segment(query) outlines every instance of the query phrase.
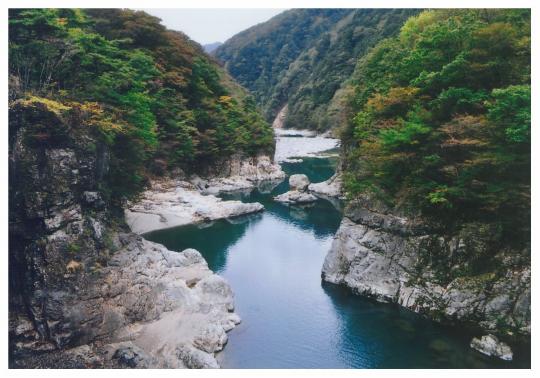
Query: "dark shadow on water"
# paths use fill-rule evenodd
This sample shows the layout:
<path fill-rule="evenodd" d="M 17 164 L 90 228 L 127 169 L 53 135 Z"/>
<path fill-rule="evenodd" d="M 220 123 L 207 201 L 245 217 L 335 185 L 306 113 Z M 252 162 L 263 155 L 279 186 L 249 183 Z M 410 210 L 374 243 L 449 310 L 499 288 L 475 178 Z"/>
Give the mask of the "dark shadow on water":
<path fill-rule="evenodd" d="M 437 323 L 395 304 L 382 304 L 368 298 L 355 295 L 345 287 L 324 282 L 320 284 L 339 315 L 341 331 L 340 349 L 345 352 L 344 358 L 350 361 L 356 361 L 360 364 L 353 367 L 382 368 L 462 368 L 478 369 L 495 368 L 530 368 L 530 346 L 517 347 L 514 351 L 514 361 L 510 362 L 486 356 L 469 348 L 470 341 L 474 335 L 457 327 L 447 326 Z M 363 367 L 362 361 L 367 361 Z"/>

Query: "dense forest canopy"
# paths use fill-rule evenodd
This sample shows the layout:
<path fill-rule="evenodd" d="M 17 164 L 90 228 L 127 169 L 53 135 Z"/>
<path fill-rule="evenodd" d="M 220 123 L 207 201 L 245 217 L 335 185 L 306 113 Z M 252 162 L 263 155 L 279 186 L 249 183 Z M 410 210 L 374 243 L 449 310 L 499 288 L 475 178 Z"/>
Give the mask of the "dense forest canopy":
<path fill-rule="evenodd" d="M 333 126 L 331 112 L 344 113 L 345 99 L 355 115 L 342 131 L 346 189 L 352 199 L 369 193 L 392 206 L 419 211 L 446 225 L 475 220 L 496 220 L 507 233 L 529 229 L 530 196 L 530 10 L 436 10 L 419 13 L 415 10 L 332 10 L 302 9 L 285 12 L 232 38 L 215 52 L 232 74 L 253 91 L 255 99 L 248 96 L 217 64 L 183 33 L 167 30 L 157 19 L 143 12 L 120 10 L 27 9 L 10 11 L 9 50 L 10 102 L 44 106 L 56 112 L 80 118 L 100 133 L 111 149 L 110 187 L 115 195 L 135 194 L 148 174 L 158 174 L 177 167 L 191 173 L 238 152 L 248 155 L 273 151 L 273 132 L 256 110 L 255 98 L 271 116 L 284 104 L 289 103 L 289 125 L 322 129 Z M 37 143 L 50 143 L 54 136 L 46 125 L 35 133 Z M 354 92 L 335 104 L 340 89 Z"/>
<path fill-rule="evenodd" d="M 288 112 L 285 122 L 285 127 L 309 128 L 323 131 L 336 126 L 343 118 L 343 105 L 341 101 L 344 97 L 339 91 L 341 86 L 350 76 L 354 69 L 356 60 L 365 54 L 368 49 L 382 39 L 396 34 L 409 16 L 418 13 L 413 9 L 295 9 L 285 12 L 262 24 L 257 25 L 233 37 L 217 49 L 214 54 L 240 83 L 251 90 L 258 103 L 262 108 L 268 121 L 272 120 L 284 105 L 288 104 Z"/>
<path fill-rule="evenodd" d="M 500 227 L 501 235 L 515 241 L 529 240 L 530 227 L 531 112 L 530 63 L 530 10 L 433 10 L 408 19 L 398 36 L 381 41 L 359 63 L 354 74 L 355 93 L 353 103 L 357 114 L 342 135 L 345 155 L 346 188 L 352 199 L 369 193 L 395 207 L 420 210 L 424 214 L 447 226 L 473 221 L 496 222 Z"/>
<path fill-rule="evenodd" d="M 274 143 L 271 127 L 259 116 L 254 100 L 203 52 L 202 48 L 180 32 L 168 30 L 161 24 L 159 19 L 140 11 L 109 9 L 29 9 L 19 10 L 11 9 L 9 17 L 9 51 L 10 105 L 21 104 L 44 107 L 68 117 L 77 117 L 98 131 L 111 148 L 111 167 L 108 179 L 113 195 L 119 196 L 138 192 L 147 174 L 160 174 L 175 168 L 180 168 L 187 172 L 193 172 L 237 153 L 248 155 L 272 152 Z M 40 143 L 49 143 L 53 138 L 53 129 L 45 125 L 37 134 Z"/>

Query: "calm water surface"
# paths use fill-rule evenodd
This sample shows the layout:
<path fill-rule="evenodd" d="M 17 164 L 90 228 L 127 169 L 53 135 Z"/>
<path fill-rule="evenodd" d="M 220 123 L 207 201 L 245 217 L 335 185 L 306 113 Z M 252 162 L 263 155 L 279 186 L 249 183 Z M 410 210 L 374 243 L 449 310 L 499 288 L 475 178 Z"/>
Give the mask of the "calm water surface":
<path fill-rule="evenodd" d="M 229 343 L 218 357 L 223 368 L 468 368 L 529 367 L 530 355 L 524 350 L 515 350 L 516 361 L 510 363 L 486 357 L 468 348 L 471 336 L 453 328 L 447 328 L 393 305 L 381 304 L 353 295 L 346 289 L 321 282 L 320 275 L 322 264 L 341 219 L 340 205 L 321 200 L 307 207 L 289 207 L 273 202 L 271 197 L 289 190 L 286 180 L 269 192 L 270 187 L 248 193 L 223 194 L 223 199 L 240 199 L 246 202 L 259 201 L 267 208 L 264 213 L 206 224 L 179 227 L 145 234 L 147 239 L 164 244 L 170 249 L 180 251 L 186 248 L 195 248 L 202 253 L 212 270 L 226 278 L 232 286 L 235 296 L 236 312 L 242 317 L 242 323 L 229 333 Z M 334 173 L 335 159 L 308 158 L 302 163 L 282 165 L 288 173 L 306 173 L 313 182 L 325 180 Z"/>

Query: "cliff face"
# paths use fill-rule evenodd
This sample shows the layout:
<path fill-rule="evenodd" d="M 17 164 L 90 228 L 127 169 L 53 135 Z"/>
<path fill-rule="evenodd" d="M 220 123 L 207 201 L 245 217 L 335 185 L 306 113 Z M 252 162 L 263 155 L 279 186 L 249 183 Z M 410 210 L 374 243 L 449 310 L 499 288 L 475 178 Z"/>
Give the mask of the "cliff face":
<path fill-rule="evenodd" d="M 326 281 L 347 286 L 360 295 L 372 297 L 379 301 L 395 303 L 441 321 L 465 324 L 507 337 L 530 335 L 530 248 L 520 251 L 498 247 L 491 242 L 494 232 L 488 224 L 463 224 L 459 230 L 449 233 L 434 229 L 425 222 L 396 215 L 369 200 L 350 206 L 342 223 L 324 263 L 322 275 Z"/>
<path fill-rule="evenodd" d="M 99 267 L 104 264 L 113 248 L 111 241 L 111 209 L 104 200 L 99 185 L 108 169 L 108 153 L 106 145 L 75 119 L 67 120 L 44 103 L 28 104 L 18 103 L 11 108 L 10 119 L 10 292 L 11 308 L 18 311 L 26 311 L 41 340 L 49 340 L 59 347 L 70 344 L 76 336 L 73 329 L 65 329 L 69 322 L 65 319 L 62 309 L 75 299 L 100 272 Z"/>
<path fill-rule="evenodd" d="M 10 169 L 9 255 L 10 291 L 10 364 L 14 367 L 218 367 L 214 353 L 222 349 L 227 339 L 225 332 L 233 328 L 240 320 L 233 312 L 233 294 L 227 282 L 210 271 L 201 255 L 195 249 L 177 253 L 128 232 L 123 223 L 122 212 L 108 198 L 107 180 L 109 156 L 107 145 L 97 131 L 86 122 L 84 114 L 76 109 L 69 110 L 55 102 L 36 101 L 17 101 L 11 108 L 9 149 Z"/>

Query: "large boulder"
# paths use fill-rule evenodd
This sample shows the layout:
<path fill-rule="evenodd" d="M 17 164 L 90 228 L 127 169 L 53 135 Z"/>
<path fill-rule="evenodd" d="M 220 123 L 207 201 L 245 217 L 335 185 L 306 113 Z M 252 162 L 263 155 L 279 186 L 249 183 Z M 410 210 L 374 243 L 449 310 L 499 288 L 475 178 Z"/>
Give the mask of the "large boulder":
<path fill-rule="evenodd" d="M 310 183 L 310 181 L 308 177 L 304 174 L 295 174 L 290 176 L 289 180 L 289 184 L 291 191 L 297 191 L 302 192 L 306 191 Z"/>

